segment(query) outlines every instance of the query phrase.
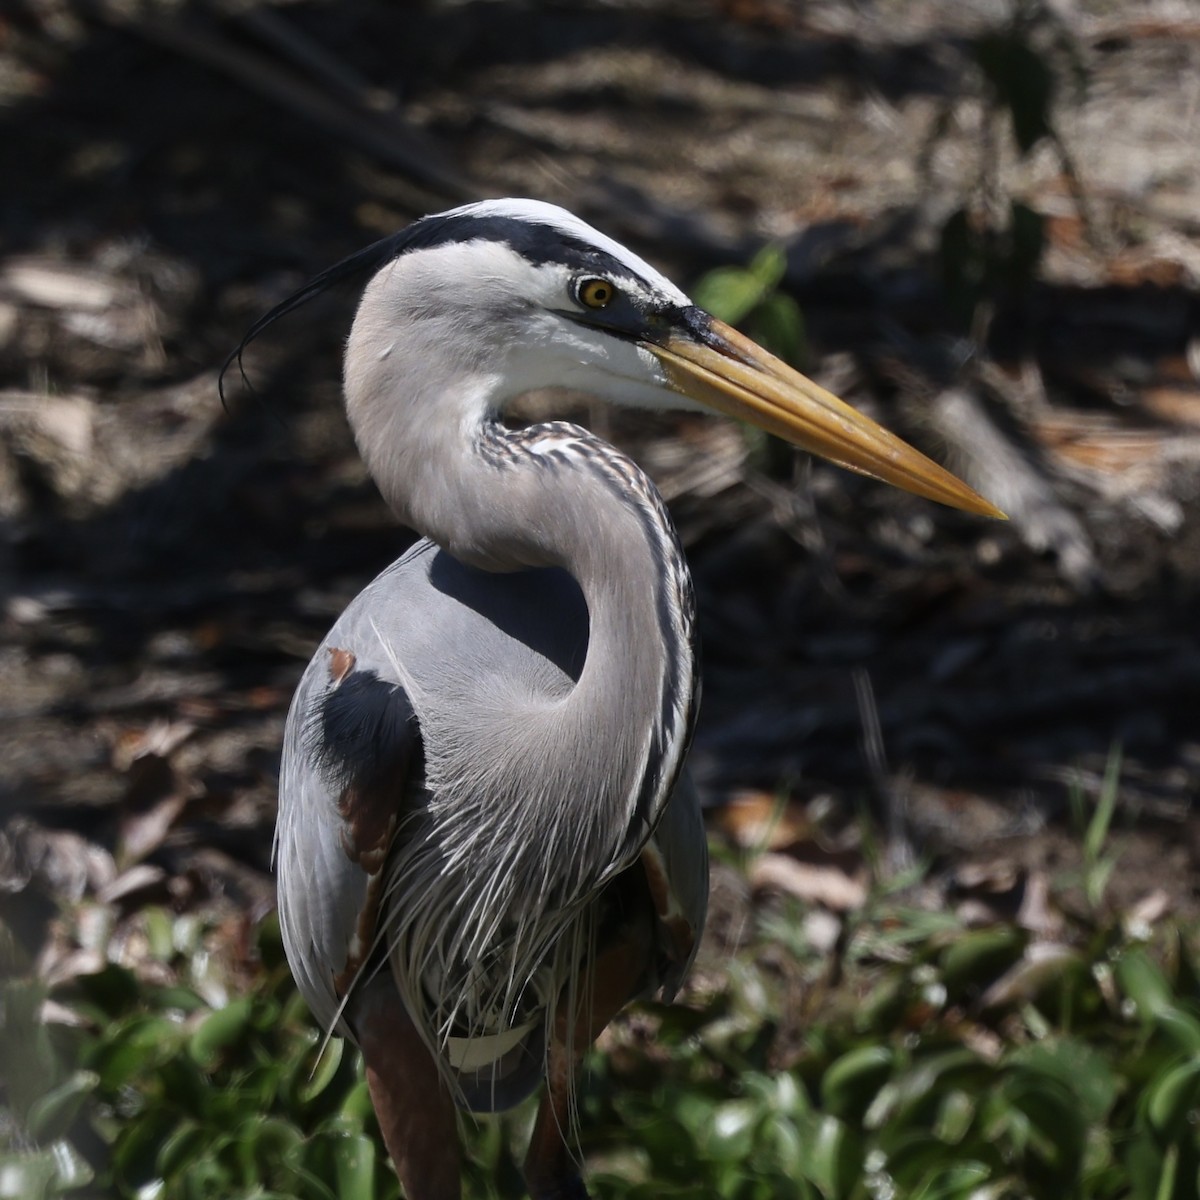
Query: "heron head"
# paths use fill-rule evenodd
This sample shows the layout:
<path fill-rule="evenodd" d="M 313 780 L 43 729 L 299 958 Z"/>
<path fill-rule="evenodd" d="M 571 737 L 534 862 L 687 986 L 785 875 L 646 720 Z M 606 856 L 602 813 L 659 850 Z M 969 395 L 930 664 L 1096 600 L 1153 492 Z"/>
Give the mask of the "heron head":
<path fill-rule="evenodd" d="M 700 308 L 650 264 L 562 208 L 533 200 L 487 200 L 425 218 L 330 269 L 258 323 L 246 340 L 292 307 L 342 278 L 374 268 L 351 330 L 346 359 L 346 401 L 364 452 L 387 442 L 395 400 L 458 405 L 457 420 L 441 420 L 458 431 L 503 409 L 513 399 L 538 388 L 573 388 L 620 405 L 649 408 L 710 409 L 748 421 L 828 460 L 926 497 L 982 515 L 1003 515 L 958 479 L 867 417 Z"/>

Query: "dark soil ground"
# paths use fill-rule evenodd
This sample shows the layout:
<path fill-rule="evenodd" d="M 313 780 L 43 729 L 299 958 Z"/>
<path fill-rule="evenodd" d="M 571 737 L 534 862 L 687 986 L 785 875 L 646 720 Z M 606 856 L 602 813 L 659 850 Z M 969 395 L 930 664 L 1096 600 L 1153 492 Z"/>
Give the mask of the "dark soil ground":
<path fill-rule="evenodd" d="M 788 249 L 787 288 L 804 307 L 815 375 L 937 455 L 950 458 L 1015 517 L 1004 527 L 959 515 L 768 449 L 715 420 L 632 420 L 570 404 L 647 464 L 672 504 L 697 576 L 706 657 L 705 706 L 692 761 L 717 828 L 750 839 L 768 796 L 789 795 L 803 855 L 855 875 L 861 810 L 876 813 L 892 861 L 926 857 L 947 889 L 983 871 L 1068 882 L 1079 863 L 1078 814 L 1092 809 L 1113 747 L 1122 750 L 1112 898 L 1128 905 L 1161 888 L 1176 911 L 1197 910 L 1200 509 L 1200 28 L 1179 9 L 1065 1 L 1029 35 L 1060 81 L 1053 117 L 1065 155 L 1048 139 L 1021 156 L 973 58 L 972 39 L 1005 23 L 1003 4 L 624 0 L 576 4 L 512 0 L 146 6 L 19 0 L 0 15 L 0 886 L 15 901 L 95 891 L 113 899 L 266 907 L 278 744 L 291 690 L 317 640 L 351 596 L 406 545 L 357 460 L 338 406 L 338 353 L 355 297 L 324 298 L 288 320 L 246 359 L 256 391 L 217 401 L 216 370 L 252 320 L 310 274 L 415 216 L 476 195 L 531 194 L 567 204 L 689 283 L 774 238 Z M 1047 242 L 1036 278 L 1012 288 L 987 276 L 969 337 L 938 257 L 939 233 L 964 205 L 977 228 L 1005 221 L 1010 196 L 1040 215 Z M 36 946 L 46 909 L 30 905 L 25 937 Z"/>

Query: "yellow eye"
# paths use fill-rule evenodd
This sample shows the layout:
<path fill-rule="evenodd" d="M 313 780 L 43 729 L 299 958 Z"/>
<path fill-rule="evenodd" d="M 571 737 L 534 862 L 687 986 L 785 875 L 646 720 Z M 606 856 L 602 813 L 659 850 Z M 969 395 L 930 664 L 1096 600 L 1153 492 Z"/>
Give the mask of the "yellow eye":
<path fill-rule="evenodd" d="M 588 278 L 579 283 L 577 293 L 580 302 L 587 307 L 594 309 L 599 309 L 608 305 L 616 295 L 616 290 L 612 283 L 602 278 Z"/>

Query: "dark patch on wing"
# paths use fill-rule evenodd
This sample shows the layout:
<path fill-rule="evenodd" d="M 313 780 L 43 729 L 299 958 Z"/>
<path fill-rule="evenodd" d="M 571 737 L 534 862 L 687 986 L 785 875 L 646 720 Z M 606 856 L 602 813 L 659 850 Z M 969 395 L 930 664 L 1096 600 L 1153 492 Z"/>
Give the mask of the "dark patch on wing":
<path fill-rule="evenodd" d="M 388 852 L 406 794 L 421 766 L 421 744 L 418 724 L 408 696 L 399 685 L 382 680 L 371 670 L 353 670 L 322 696 L 310 718 L 307 739 L 313 761 L 337 797 L 338 811 L 345 821 L 344 845 L 348 856 L 370 873 L 379 871 Z"/>
<path fill-rule="evenodd" d="M 402 686 L 382 680 L 371 670 L 352 670 L 322 696 L 311 717 L 307 735 L 313 759 L 328 783 L 336 790 L 371 788 L 388 778 L 406 774 L 413 754 L 419 752 L 420 738 L 414 710 Z"/>

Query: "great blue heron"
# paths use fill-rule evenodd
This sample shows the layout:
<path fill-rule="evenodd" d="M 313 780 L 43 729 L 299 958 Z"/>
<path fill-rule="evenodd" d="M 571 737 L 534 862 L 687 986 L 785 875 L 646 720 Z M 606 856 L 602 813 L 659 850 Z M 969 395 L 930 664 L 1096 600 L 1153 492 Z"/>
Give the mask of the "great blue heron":
<path fill-rule="evenodd" d="M 634 408 L 710 408 L 740 416 L 828 459 L 934 499 L 985 515 L 998 512 L 954 477 L 700 308 L 644 260 L 560 208 L 523 199 L 480 202 L 423 219 L 327 271 L 256 323 L 238 350 L 276 318 L 336 281 L 372 270 L 348 339 L 344 370 L 345 407 L 360 451 L 388 504 L 423 539 L 367 587 L 340 617 L 304 674 L 287 718 L 276 837 L 279 913 L 288 962 L 319 1023 L 358 1042 L 385 1140 L 409 1200 L 450 1200 L 461 1194 L 455 1105 L 476 1111 L 510 1107 L 548 1078 L 524 1171 L 535 1198 L 587 1196 L 568 1146 L 574 1069 L 584 1050 L 630 998 L 661 988 L 671 996 L 694 958 L 707 903 L 707 852 L 699 808 L 682 769 L 699 698 L 690 574 L 670 518 L 652 482 L 629 458 L 581 427 L 554 421 L 514 431 L 500 422 L 509 401 L 536 388 L 567 387 Z"/>

